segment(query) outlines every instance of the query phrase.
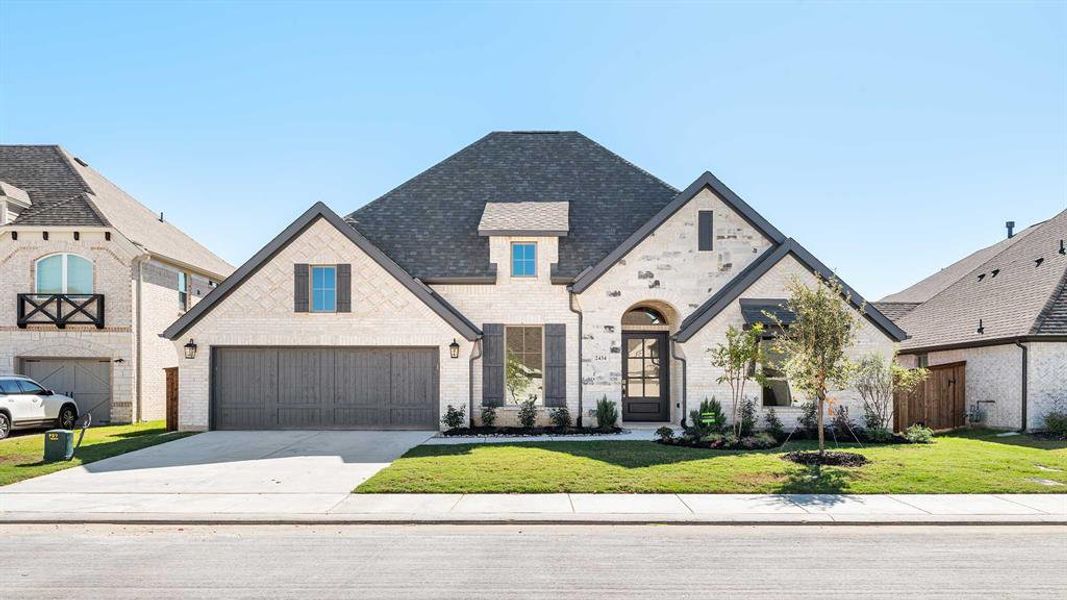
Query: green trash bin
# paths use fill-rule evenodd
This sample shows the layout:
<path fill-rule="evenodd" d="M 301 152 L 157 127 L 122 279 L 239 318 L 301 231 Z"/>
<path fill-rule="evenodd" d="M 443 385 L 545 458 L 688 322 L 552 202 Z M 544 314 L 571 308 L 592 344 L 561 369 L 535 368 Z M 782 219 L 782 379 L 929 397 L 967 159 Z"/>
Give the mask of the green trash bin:
<path fill-rule="evenodd" d="M 63 460 L 71 460 L 74 453 L 74 440 L 73 431 L 62 429 L 55 429 L 45 432 L 44 455 L 45 462 L 49 462 Z"/>

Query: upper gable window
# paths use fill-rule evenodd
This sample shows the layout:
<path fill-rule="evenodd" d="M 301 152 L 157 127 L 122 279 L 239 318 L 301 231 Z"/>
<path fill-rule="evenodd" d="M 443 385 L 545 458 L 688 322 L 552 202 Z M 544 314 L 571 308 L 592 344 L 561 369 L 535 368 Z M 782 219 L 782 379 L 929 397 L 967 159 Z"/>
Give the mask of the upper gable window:
<path fill-rule="evenodd" d="M 337 312 L 337 281 L 336 277 L 337 271 L 336 266 L 311 266 L 311 312 Z"/>
<path fill-rule="evenodd" d="M 182 310 L 187 310 L 189 307 L 189 298 L 188 294 L 189 290 L 188 274 L 179 270 L 178 275 L 177 284 L 179 307 Z"/>
<path fill-rule="evenodd" d="M 49 256 L 38 260 L 36 264 L 36 294 L 93 294 L 93 266 L 91 261 L 77 255 L 64 253 Z"/>
<path fill-rule="evenodd" d="M 512 243 L 511 273 L 513 277 L 536 277 L 536 264 L 537 244 L 533 242 Z"/>
<path fill-rule="evenodd" d="M 709 251 L 713 250 L 713 211 L 699 211 L 698 216 L 698 251 Z"/>

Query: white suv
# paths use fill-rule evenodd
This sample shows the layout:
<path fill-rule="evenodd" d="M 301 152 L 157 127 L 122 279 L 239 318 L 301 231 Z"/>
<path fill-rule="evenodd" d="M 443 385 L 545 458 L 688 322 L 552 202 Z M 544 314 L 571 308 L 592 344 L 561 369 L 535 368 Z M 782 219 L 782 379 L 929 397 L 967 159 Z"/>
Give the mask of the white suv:
<path fill-rule="evenodd" d="M 0 376 L 0 439 L 6 438 L 12 429 L 53 426 L 65 429 L 73 429 L 78 415 L 77 403 L 71 398 L 46 389 L 30 378 L 17 376 Z"/>

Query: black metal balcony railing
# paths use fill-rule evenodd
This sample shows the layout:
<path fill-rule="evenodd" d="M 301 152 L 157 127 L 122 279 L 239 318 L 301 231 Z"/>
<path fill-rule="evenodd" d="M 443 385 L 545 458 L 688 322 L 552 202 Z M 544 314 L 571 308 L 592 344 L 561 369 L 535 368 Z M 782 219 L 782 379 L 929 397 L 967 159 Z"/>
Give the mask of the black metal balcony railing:
<path fill-rule="evenodd" d="M 44 324 L 52 324 L 61 329 L 69 324 L 92 325 L 99 329 L 104 328 L 104 294 L 18 294 L 17 326 L 24 329 L 27 325 Z"/>

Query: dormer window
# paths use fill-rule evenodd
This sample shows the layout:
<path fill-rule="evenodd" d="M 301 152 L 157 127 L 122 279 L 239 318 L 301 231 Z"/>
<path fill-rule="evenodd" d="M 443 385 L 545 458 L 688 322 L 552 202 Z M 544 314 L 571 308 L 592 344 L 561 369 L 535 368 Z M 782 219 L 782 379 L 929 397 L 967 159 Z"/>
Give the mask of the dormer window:
<path fill-rule="evenodd" d="M 536 242 L 517 242 L 512 244 L 511 263 L 511 269 L 512 277 L 536 277 L 536 262 L 537 246 Z"/>

